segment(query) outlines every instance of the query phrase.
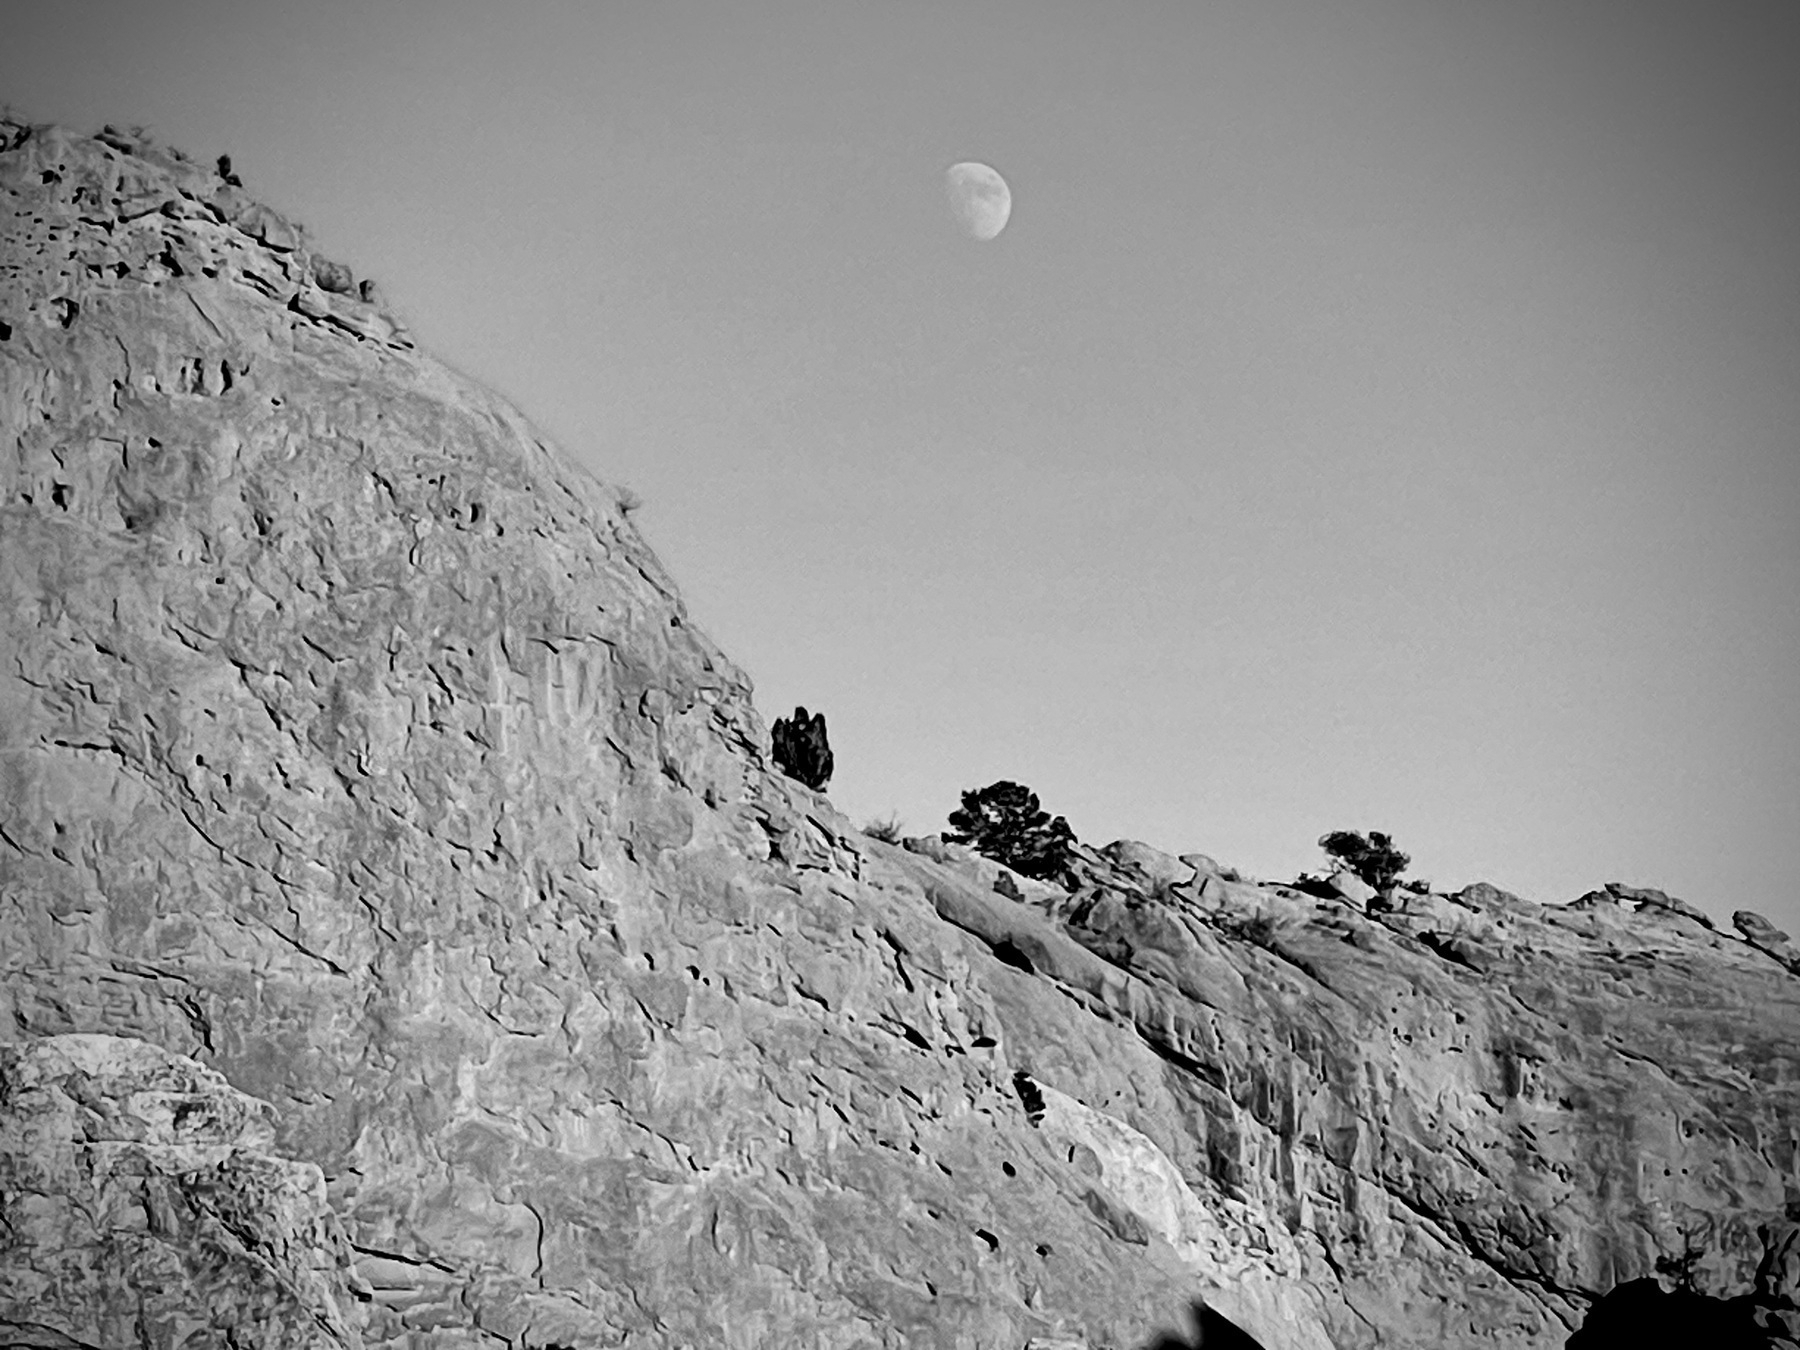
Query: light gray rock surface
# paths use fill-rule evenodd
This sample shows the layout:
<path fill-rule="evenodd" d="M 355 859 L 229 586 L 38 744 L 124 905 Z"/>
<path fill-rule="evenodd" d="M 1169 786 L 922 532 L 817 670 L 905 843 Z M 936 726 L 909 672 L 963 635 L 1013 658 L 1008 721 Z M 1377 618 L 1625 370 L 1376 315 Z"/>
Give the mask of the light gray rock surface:
<path fill-rule="evenodd" d="M 56 1036 L 0 1048 L 0 1296 L 0 1344 L 54 1347 L 182 1344 L 194 1348 L 248 1344 L 302 1350 L 355 1350 L 365 1295 L 318 1167 L 273 1156 L 269 1107 L 233 1089 L 219 1073 L 139 1040 L 89 1034 Z"/>
<path fill-rule="evenodd" d="M 1377 893 L 1373 887 L 1352 873 L 1344 870 L 1333 871 L 1328 878 L 1328 883 L 1343 899 L 1365 909 L 1377 899 Z"/>
<path fill-rule="evenodd" d="M 270 1155 L 317 1167 L 356 1257 L 364 1342 L 398 1346 L 1142 1347 L 1203 1297 L 1271 1347 L 1557 1347 L 1595 1296 L 1700 1242 L 1705 1288 L 1750 1293 L 1800 1196 L 1800 982 L 1777 953 L 1655 904 L 1545 908 L 1481 885 L 1453 897 L 1402 893 L 1379 915 L 1129 843 L 1079 851 L 1074 891 L 1029 882 L 951 845 L 866 839 L 821 797 L 776 774 L 747 680 L 697 630 L 613 491 L 565 461 L 514 409 L 422 354 L 351 273 L 315 257 L 302 230 L 177 155 L 136 138 L 0 126 L 0 1037 L 18 1048 L 79 1032 L 138 1038 L 205 1066 L 276 1111 Z"/>

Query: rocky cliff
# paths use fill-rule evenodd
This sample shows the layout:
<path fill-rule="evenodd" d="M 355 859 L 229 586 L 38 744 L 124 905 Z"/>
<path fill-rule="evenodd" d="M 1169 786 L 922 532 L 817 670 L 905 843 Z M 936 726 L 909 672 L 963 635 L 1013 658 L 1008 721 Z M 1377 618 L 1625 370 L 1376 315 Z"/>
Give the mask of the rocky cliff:
<path fill-rule="evenodd" d="M 697 631 L 616 494 L 562 457 L 515 410 L 420 352 L 374 291 L 218 170 L 112 128 L 93 139 L 0 118 L 0 1233 L 0 1339 L 23 1345 L 1132 1347 L 1185 1331 L 1197 1302 L 1218 1345 L 1234 1323 L 1267 1347 L 1559 1347 L 1608 1289 L 1662 1271 L 1751 1308 L 1767 1336 L 1794 1335 L 1800 1201 L 1800 962 L 1786 940 L 1746 914 L 1737 937 L 1669 898 L 1624 887 L 1549 908 L 1482 886 L 1374 912 L 1127 843 L 1081 855 L 1073 888 L 1043 886 L 934 839 L 893 847 L 859 835 L 824 798 L 775 773 L 748 681 Z"/>

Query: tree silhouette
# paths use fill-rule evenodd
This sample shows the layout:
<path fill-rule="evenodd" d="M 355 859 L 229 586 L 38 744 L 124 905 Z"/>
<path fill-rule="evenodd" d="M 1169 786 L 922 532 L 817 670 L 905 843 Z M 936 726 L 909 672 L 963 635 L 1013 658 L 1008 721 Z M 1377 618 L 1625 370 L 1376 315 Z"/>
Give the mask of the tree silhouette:
<path fill-rule="evenodd" d="M 1398 877 L 1410 863 L 1411 857 L 1394 847 L 1390 835 L 1372 830 L 1367 838 L 1358 833 L 1347 831 L 1335 831 L 1325 835 L 1318 841 L 1320 846 L 1382 896 L 1390 894 Z"/>
<path fill-rule="evenodd" d="M 810 717 L 805 706 L 797 706 L 792 719 L 777 719 L 772 729 L 773 756 L 777 766 L 783 773 L 816 791 L 822 791 L 832 775 L 834 763 L 827 736 L 825 718 L 822 713 Z"/>
<path fill-rule="evenodd" d="M 1047 880 L 1065 874 L 1069 868 L 1075 837 L 1063 816 L 1052 818 L 1040 808 L 1038 796 L 1023 785 L 1003 780 L 983 788 L 962 792 L 962 807 L 947 817 L 952 829 L 943 836 L 951 842 L 969 844 L 982 854 L 1028 876 Z"/>

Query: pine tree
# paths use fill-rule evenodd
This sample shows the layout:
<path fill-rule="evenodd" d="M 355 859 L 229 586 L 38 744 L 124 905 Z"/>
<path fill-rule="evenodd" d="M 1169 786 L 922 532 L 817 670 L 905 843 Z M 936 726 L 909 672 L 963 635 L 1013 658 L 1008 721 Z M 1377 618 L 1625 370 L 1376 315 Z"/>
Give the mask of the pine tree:
<path fill-rule="evenodd" d="M 1052 818 L 1041 809 L 1038 795 L 1022 785 L 1002 780 L 983 788 L 962 792 L 962 807 L 947 817 L 952 829 L 943 836 L 951 842 L 970 844 L 980 853 L 1026 876 L 1049 880 L 1067 872 L 1076 838 L 1063 816 Z"/>

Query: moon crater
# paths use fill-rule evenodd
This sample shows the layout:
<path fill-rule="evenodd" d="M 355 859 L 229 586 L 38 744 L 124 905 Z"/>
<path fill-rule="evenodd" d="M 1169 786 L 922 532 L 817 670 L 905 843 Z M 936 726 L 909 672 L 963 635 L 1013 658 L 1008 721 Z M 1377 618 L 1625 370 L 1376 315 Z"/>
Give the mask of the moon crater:
<path fill-rule="evenodd" d="M 978 242 L 992 241 L 1005 228 L 1011 212 L 1011 193 L 1005 180 L 995 169 L 983 163 L 970 161 L 953 164 L 946 173 L 946 188 L 952 212 L 963 231 Z"/>

